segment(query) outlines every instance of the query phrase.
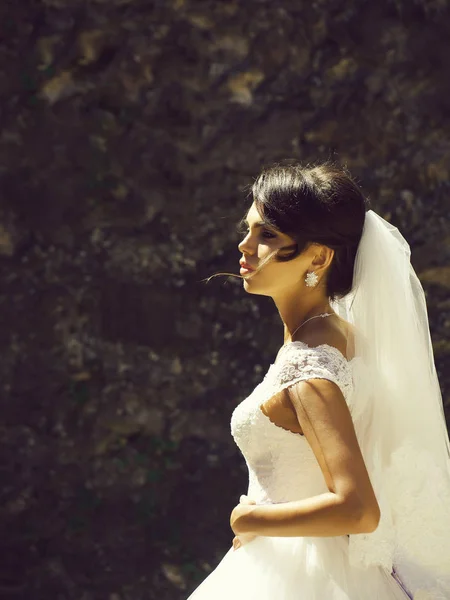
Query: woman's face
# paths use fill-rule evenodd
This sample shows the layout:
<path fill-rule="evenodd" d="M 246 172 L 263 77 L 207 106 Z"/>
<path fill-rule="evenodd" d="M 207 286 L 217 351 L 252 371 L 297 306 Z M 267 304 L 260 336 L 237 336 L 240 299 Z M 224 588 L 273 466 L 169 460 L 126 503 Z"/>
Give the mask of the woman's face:
<path fill-rule="evenodd" d="M 256 273 L 241 267 L 240 273 L 244 278 L 244 289 L 249 292 L 274 297 L 288 293 L 297 292 L 304 287 L 304 278 L 308 269 L 314 270 L 312 263 L 318 249 L 316 244 L 311 244 L 302 254 L 287 262 L 278 262 L 274 259 L 262 267 L 261 271 Z M 248 228 L 245 237 L 237 247 L 242 254 L 240 264 L 244 263 L 252 269 L 256 269 L 261 262 L 276 250 L 286 248 L 280 251 L 279 256 L 290 255 L 296 243 L 294 239 L 266 224 L 253 203 L 248 212 L 246 218 Z"/>

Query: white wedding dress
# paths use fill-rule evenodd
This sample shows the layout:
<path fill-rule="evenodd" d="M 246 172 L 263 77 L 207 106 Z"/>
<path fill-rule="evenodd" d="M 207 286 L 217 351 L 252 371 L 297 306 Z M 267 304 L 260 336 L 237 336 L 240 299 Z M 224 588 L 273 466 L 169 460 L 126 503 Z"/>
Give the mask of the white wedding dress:
<path fill-rule="evenodd" d="M 187 600 L 404 600 L 411 597 L 401 582 L 385 568 L 380 566 L 362 567 L 352 563 L 348 535 L 327 537 L 277 537 L 259 536 L 235 550 L 231 547 L 218 565 L 194 591 Z M 277 426 L 261 411 L 261 405 L 279 391 L 301 380 L 320 378 L 330 380 L 340 387 L 352 415 L 353 372 L 361 358 L 348 361 L 338 349 L 325 344 L 317 347 L 310 347 L 302 342 L 290 342 L 282 347 L 275 363 L 271 365 L 264 379 L 245 400 L 236 407 L 231 416 L 231 432 L 246 461 L 249 474 L 248 496 L 259 504 L 281 503 L 306 498 L 329 491 L 318 463 L 305 437 Z"/>

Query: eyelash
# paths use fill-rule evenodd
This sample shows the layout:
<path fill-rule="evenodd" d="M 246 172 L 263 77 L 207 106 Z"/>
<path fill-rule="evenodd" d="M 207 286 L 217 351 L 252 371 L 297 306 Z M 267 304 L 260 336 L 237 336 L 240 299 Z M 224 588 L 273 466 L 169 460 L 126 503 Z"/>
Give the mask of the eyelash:
<path fill-rule="evenodd" d="M 272 239 L 276 237 L 276 236 L 277 235 L 273 234 L 267 230 L 262 230 L 261 236 L 267 239 Z M 242 228 L 244 229 L 240 230 L 240 233 L 247 235 L 248 235 L 249 231 L 250 231 L 249 228 Z"/>

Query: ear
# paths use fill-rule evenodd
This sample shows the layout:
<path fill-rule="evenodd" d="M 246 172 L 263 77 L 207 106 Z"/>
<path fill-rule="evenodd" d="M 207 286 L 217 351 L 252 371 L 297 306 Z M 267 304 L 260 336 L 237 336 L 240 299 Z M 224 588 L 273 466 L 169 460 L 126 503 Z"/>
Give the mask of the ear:
<path fill-rule="evenodd" d="M 327 246 L 316 244 L 315 247 L 315 251 L 313 260 L 312 260 L 310 269 L 315 271 L 319 276 L 325 272 L 331 264 L 334 256 L 335 251 Z"/>

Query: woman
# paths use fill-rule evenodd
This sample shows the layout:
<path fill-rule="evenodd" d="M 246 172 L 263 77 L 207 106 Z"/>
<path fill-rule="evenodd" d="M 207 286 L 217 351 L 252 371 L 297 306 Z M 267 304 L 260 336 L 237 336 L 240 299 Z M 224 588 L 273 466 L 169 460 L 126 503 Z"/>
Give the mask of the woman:
<path fill-rule="evenodd" d="M 345 171 L 329 164 L 310 167 L 293 164 L 272 166 L 261 173 L 252 187 L 252 204 L 245 218 L 247 232 L 239 245 L 242 282 L 247 293 L 272 296 L 284 325 L 284 343 L 263 381 L 232 413 L 231 433 L 243 454 L 249 471 L 249 489 L 231 513 L 230 524 L 235 536 L 232 546 L 214 571 L 196 589 L 189 600 L 351 600 L 450 599 L 450 446 L 443 415 L 442 399 L 435 370 L 423 290 L 411 266 L 409 248 L 399 231 L 371 210 L 359 188 Z"/>

